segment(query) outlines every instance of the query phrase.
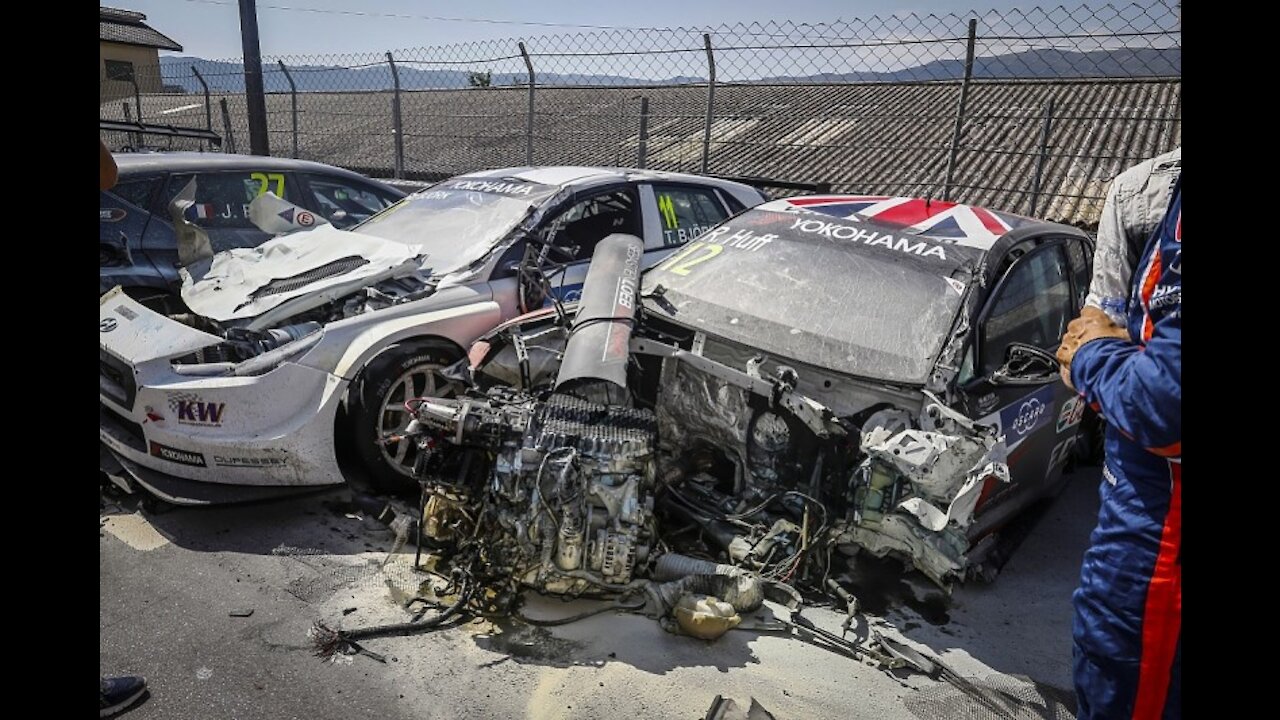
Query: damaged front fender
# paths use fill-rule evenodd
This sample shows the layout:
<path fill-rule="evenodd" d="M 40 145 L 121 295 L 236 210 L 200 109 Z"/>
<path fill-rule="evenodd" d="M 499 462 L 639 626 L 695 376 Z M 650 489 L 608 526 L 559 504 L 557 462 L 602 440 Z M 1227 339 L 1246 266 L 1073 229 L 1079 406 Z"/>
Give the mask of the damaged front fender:
<path fill-rule="evenodd" d="M 879 557 L 892 552 L 910 558 L 913 565 L 944 588 L 966 568 L 967 530 L 983 488 L 991 477 L 1001 482 L 1010 482 L 1004 437 L 984 425 L 952 423 L 955 434 L 907 428 L 895 431 L 884 427 L 873 427 L 862 435 L 861 448 L 866 457 L 855 473 L 856 483 L 853 524 L 843 531 L 845 542 L 850 542 Z M 926 416 L 945 415 L 948 409 L 933 405 L 926 408 Z"/>

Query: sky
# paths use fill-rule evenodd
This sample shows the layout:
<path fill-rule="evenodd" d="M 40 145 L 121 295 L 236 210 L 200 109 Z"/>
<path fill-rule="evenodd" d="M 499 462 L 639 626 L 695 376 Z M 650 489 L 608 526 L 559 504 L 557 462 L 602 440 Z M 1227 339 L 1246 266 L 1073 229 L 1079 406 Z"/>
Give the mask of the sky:
<path fill-rule="evenodd" d="M 548 26 L 522 23 L 548 23 L 616 27 L 684 27 L 771 20 L 813 23 L 915 13 L 921 15 L 1053 6 L 1059 2 L 1019 2 L 1012 0 L 861 0 L 854 2 L 831 0 L 589 0 L 484 0 L 480 2 L 437 2 L 421 0 L 257 0 L 261 54 L 269 56 L 369 52 L 452 44 L 479 40 L 590 32 L 595 28 Z M 242 54 L 237 0 L 110 0 L 109 5 L 146 13 L 147 23 L 184 46 L 184 53 L 170 53 L 214 59 L 237 58 Z"/>

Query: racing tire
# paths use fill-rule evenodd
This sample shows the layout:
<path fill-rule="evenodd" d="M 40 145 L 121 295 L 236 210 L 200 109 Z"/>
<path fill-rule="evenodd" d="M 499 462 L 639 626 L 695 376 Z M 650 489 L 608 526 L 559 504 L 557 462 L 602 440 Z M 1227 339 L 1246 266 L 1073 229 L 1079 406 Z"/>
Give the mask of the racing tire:
<path fill-rule="evenodd" d="M 408 399 L 426 396 L 448 397 L 456 392 L 456 386 L 440 376 L 437 372 L 462 357 L 459 351 L 440 342 L 410 341 L 390 347 L 370 361 L 353 385 L 349 398 L 350 430 L 357 455 L 368 472 L 368 482 L 377 492 L 400 493 L 418 489 L 413 469 L 418 452 L 414 442 L 380 443 L 381 438 L 400 432 L 407 426 L 410 418 L 403 404 Z"/>

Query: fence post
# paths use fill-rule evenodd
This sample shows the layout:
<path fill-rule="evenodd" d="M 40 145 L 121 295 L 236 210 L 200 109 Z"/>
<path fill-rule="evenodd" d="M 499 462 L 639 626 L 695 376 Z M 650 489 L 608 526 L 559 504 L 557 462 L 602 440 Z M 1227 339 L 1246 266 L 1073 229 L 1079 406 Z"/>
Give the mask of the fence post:
<path fill-rule="evenodd" d="M 291 95 L 292 157 L 298 159 L 298 125 L 297 92 L 296 85 L 287 67 L 282 60 L 278 60 L 278 64 L 286 79 L 290 87 Z"/>
<path fill-rule="evenodd" d="M 394 177 L 401 180 L 404 175 L 404 157 L 403 134 L 401 110 L 401 89 L 398 71 L 391 52 L 387 51 L 386 57 L 391 69 L 393 82 L 392 113 L 394 144 Z"/>
<path fill-rule="evenodd" d="M 194 76 L 201 85 L 203 90 L 206 119 L 206 129 L 212 133 L 212 116 L 210 94 L 209 87 L 195 65 L 191 65 L 191 69 Z"/>
<path fill-rule="evenodd" d="M 951 200 L 951 190 L 954 179 L 955 166 L 969 88 L 972 75 L 976 36 L 977 19 L 970 19 L 968 25 L 968 33 L 965 66 L 961 86 L 953 135 L 948 156 L 943 192 L 943 200 Z"/>
<path fill-rule="evenodd" d="M 140 90 L 136 78 L 136 74 L 132 73 L 130 75 L 130 81 L 134 90 L 134 97 L 137 116 L 137 122 L 142 125 L 143 122 L 143 116 L 140 99 Z M 139 145 L 140 143 L 140 135 L 139 137 Z"/>
<path fill-rule="evenodd" d="M 640 169 L 645 169 L 647 160 L 647 140 L 649 116 L 649 98 L 646 96 L 640 96 L 640 109 L 639 132 L 637 154 L 637 163 L 636 167 Z"/>
<path fill-rule="evenodd" d="M 220 99 L 220 105 L 224 127 L 225 141 L 223 145 L 224 153 L 236 154 L 236 146 L 232 128 L 228 106 L 227 99 L 224 97 Z"/>
<path fill-rule="evenodd" d="M 1054 100 L 1051 96 L 1045 104 L 1041 137 L 1040 151 L 1038 156 L 1033 179 L 1031 203 L 1029 214 L 1033 217 L 1037 216 L 1038 199 L 1041 189 L 1043 172 L 1049 150 L 1049 144 L 1054 106 Z"/>
<path fill-rule="evenodd" d="M 517 44 L 527 68 L 528 76 L 528 109 L 526 137 L 525 164 L 531 166 L 533 162 L 535 115 L 535 97 L 536 77 L 530 56 L 523 41 Z"/>
<path fill-rule="evenodd" d="M 131 110 L 127 102 L 122 102 L 122 110 L 126 122 L 132 123 L 133 121 Z M 130 135 L 134 150 L 138 150 L 141 144 L 141 133 L 130 133 Z"/>
<path fill-rule="evenodd" d="M 701 170 L 702 173 L 707 173 L 709 166 L 709 156 L 711 133 L 714 114 L 714 102 L 716 82 L 716 70 L 710 35 L 706 33 L 703 37 L 708 66 L 708 91 Z"/>

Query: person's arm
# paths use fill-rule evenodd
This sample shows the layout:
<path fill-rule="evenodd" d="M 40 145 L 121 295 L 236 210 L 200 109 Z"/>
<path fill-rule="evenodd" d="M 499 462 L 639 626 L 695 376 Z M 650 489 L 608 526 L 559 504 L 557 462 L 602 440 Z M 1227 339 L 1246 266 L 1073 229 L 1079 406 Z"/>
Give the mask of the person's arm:
<path fill-rule="evenodd" d="M 111 154 L 100 137 L 100 190 L 107 190 L 113 187 L 116 183 L 118 175 L 117 166 Z"/>
<path fill-rule="evenodd" d="M 1123 212 L 1124 197 L 1131 194 L 1126 188 L 1126 184 L 1132 182 L 1129 173 L 1122 173 L 1113 180 L 1108 190 L 1100 217 L 1094 252 L 1091 281 L 1084 305 L 1102 309 L 1114 322 L 1123 323 L 1132 269 L 1129 264 L 1128 251 L 1128 229 L 1124 221 Z"/>
<path fill-rule="evenodd" d="M 1166 457 L 1180 458 L 1181 384 L 1181 315 L 1180 302 L 1164 314 L 1153 324 L 1151 336 L 1144 347 L 1128 341 L 1105 337 L 1087 342 L 1076 351 L 1070 362 L 1070 382 L 1109 423 L 1151 452 Z M 1160 285 L 1180 287 L 1180 246 L 1170 267 L 1162 273 Z"/>

